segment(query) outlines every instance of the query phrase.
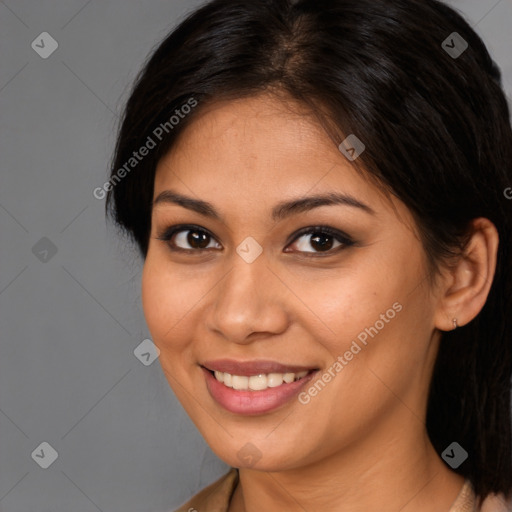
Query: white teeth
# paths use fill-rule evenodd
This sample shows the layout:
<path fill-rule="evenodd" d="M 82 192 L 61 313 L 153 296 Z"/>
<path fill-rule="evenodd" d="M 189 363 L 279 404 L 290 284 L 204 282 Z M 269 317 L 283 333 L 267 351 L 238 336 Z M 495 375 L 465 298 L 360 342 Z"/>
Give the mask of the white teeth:
<path fill-rule="evenodd" d="M 247 376 L 239 376 L 223 372 L 215 371 L 214 374 L 215 378 L 226 386 L 238 390 L 243 390 L 260 391 L 269 388 L 277 387 L 285 383 L 290 383 L 305 377 L 308 373 L 308 371 L 304 371 L 296 373 L 275 373 L 254 375 L 249 377 Z"/>
<path fill-rule="evenodd" d="M 232 378 L 232 385 L 233 389 L 238 390 L 247 390 L 249 386 L 249 377 L 247 376 L 241 376 L 233 375 Z"/>
<path fill-rule="evenodd" d="M 295 374 L 293 373 L 286 373 L 285 375 L 284 373 L 283 380 L 284 382 L 289 383 L 293 382 L 295 378 Z"/>
<path fill-rule="evenodd" d="M 267 377 L 264 375 L 255 375 L 257 376 L 253 376 L 249 377 L 249 381 L 248 385 L 249 389 L 253 390 L 254 391 L 263 390 L 267 388 L 268 387 L 267 382 Z"/>
<path fill-rule="evenodd" d="M 267 376 L 267 383 L 268 387 L 276 387 L 282 385 L 283 381 L 283 374 L 276 373 L 272 373 Z"/>

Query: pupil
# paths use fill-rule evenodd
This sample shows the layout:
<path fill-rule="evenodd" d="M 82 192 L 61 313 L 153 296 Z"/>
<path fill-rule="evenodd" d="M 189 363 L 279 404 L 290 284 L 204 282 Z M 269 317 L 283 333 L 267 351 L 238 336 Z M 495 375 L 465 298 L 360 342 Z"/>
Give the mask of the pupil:
<path fill-rule="evenodd" d="M 333 241 L 331 236 L 327 234 L 322 234 L 318 233 L 311 237 L 311 245 L 316 249 L 321 251 L 325 251 L 331 249 L 333 245 Z"/>
<path fill-rule="evenodd" d="M 198 248 L 204 248 L 208 246 L 209 240 L 208 241 L 209 235 L 203 232 L 195 231 L 190 231 L 187 238 L 188 243 L 193 247 Z"/>

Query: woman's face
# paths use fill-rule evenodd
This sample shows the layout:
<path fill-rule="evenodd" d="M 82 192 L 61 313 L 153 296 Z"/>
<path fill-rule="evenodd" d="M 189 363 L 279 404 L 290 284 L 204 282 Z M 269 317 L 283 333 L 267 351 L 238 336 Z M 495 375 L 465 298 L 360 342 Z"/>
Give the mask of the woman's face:
<path fill-rule="evenodd" d="M 293 111 L 274 97 L 264 95 L 223 103 L 203 111 L 182 134 L 170 153 L 160 161 L 156 172 L 150 241 L 142 279 L 142 298 L 145 315 L 153 340 L 161 352 L 160 362 L 174 392 L 214 452 L 232 466 L 271 470 L 303 467 L 344 451 L 374 458 L 400 440 L 421 438 L 425 434 L 424 412 L 438 338 L 434 330 L 437 296 L 428 286 L 426 260 L 409 211 L 399 200 L 386 200 L 378 188 L 355 172 L 349 161 L 308 114 L 295 103 Z M 172 235 L 170 228 L 184 224 Z"/>

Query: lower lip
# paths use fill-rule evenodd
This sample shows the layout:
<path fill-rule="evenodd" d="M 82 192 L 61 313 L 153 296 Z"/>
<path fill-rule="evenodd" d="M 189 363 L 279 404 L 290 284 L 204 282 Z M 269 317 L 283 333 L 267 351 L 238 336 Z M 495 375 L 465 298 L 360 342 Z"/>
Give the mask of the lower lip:
<path fill-rule="evenodd" d="M 289 383 L 284 383 L 280 386 L 259 391 L 252 391 L 236 390 L 226 386 L 215 378 L 212 373 L 204 368 L 201 368 L 205 374 L 207 387 L 210 394 L 217 403 L 230 412 L 243 415 L 253 415 L 266 413 L 274 410 L 289 402 L 313 377 L 316 371 L 312 372 L 306 376 L 296 381 Z"/>

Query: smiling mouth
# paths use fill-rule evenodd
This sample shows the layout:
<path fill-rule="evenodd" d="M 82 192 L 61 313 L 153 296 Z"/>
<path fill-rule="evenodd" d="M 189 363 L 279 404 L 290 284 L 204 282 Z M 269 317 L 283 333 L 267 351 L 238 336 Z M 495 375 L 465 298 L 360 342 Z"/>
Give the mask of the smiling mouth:
<path fill-rule="evenodd" d="M 262 373 L 255 375 L 248 376 L 244 375 L 236 375 L 225 372 L 209 370 L 208 368 L 204 368 L 212 374 L 217 381 L 223 384 L 227 387 L 235 390 L 246 391 L 262 391 L 270 388 L 274 388 L 300 380 L 304 378 L 315 371 L 314 369 L 297 372 L 277 373 Z"/>
<path fill-rule="evenodd" d="M 277 361 L 263 360 L 242 361 L 231 359 L 221 359 L 223 360 L 203 361 L 200 365 L 206 379 L 206 386 L 212 399 L 224 409 L 234 414 L 247 415 L 256 415 L 270 413 L 290 403 L 293 399 L 308 382 L 312 380 L 319 369 L 302 365 L 284 364 Z"/>

